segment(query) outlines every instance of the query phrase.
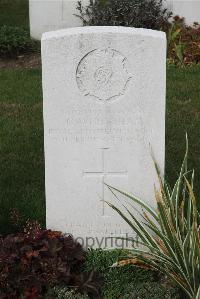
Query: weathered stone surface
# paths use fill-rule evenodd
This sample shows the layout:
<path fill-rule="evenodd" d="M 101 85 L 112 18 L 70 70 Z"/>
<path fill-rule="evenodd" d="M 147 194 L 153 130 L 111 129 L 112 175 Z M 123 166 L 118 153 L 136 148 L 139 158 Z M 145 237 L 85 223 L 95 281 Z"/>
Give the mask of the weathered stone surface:
<path fill-rule="evenodd" d="M 119 216 L 106 205 L 105 200 L 121 205 L 105 186 L 104 182 L 131 192 L 149 202 L 153 205 L 154 194 L 153 190 L 156 176 L 150 152 L 150 144 L 162 172 L 164 171 L 165 133 L 165 78 L 166 42 L 164 33 L 150 30 L 116 27 L 85 27 L 57 31 L 44 34 L 42 40 L 43 82 L 44 102 L 45 159 L 46 179 L 46 193 L 47 227 L 71 233 L 76 237 L 82 237 L 85 243 L 91 236 L 89 246 L 94 241 L 97 248 L 102 241 L 101 247 L 112 245 L 117 248 L 118 244 L 105 244 L 110 236 L 124 236 L 131 231 Z"/>
<path fill-rule="evenodd" d="M 129 74 L 127 66 L 126 67 L 127 59 L 121 53 L 113 49 L 109 48 L 101 49 L 94 50 L 87 54 L 80 62 L 77 69 L 77 75 L 76 73 L 78 87 L 82 91 L 85 96 L 93 96 L 100 100 L 108 100 L 112 99 L 124 94 L 129 80 L 131 79 L 131 75 Z"/>

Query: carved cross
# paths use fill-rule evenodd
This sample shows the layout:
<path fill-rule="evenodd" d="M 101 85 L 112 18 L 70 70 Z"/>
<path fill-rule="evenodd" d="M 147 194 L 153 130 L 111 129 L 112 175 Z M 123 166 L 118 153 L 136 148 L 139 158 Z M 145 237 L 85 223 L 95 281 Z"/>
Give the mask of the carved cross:
<path fill-rule="evenodd" d="M 102 213 L 103 216 L 105 216 L 105 178 L 109 176 L 118 176 L 116 177 L 123 176 L 121 177 L 127 176 L 127 170 L 121 171 L 109 171 L 105 169 L 105 159 L 106 151 L 110 149 L 108 148 L 103 148 L 99 149 L 101 150 L 102 168 L 100 171 L 84 171 L 83 174 L 84 176 L 89 177 L 98 177 L 101 179 L 102 185 L 102 193 L 101 197 L 103 202 Z"/>

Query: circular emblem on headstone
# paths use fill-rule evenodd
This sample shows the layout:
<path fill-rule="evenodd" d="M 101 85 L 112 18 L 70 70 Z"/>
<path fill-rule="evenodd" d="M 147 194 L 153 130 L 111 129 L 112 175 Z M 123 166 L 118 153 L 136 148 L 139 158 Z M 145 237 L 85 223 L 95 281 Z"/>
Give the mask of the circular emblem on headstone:
<path fill-rule="evenodd" d="M 116 98 L 124 93 L 126 89 L 128 82 L 131 77 L 128 70 L 127 59 L 119 52 L 113 49 L 107 48 L 109 49 L 97 49 L 90 52 L 82 58 L 78 65 L 76 75 L 77 84 L 82 93 L 86 96 L 91 96 L 95 97 L 100 100 L 108 100 Z"/>

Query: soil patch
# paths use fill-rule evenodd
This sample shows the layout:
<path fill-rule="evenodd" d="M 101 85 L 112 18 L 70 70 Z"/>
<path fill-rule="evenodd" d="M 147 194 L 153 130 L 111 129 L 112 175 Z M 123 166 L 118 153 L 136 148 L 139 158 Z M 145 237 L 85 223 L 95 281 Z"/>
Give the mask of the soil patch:
<path fill-rule="evenodd" d="M 21 55 L 15 58 L 0 58 L 0 69 L 36 69 L 41 67 L 41 57 L 39 53 L 35 53 L 33 54 L 29 54 Z"/>

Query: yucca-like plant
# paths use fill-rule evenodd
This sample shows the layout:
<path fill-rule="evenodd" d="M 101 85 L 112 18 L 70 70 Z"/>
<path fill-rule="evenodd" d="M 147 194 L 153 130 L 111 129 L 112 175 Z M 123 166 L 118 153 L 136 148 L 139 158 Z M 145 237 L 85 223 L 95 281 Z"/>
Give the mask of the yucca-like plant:
<path fill-rule="evenodd" d="M 174 188 L 170 189 L 169 185 L 162 179 L 156 162 L 155 165 L 160 184 L 160 190 L 155 189 L 155 196 L 157 207 L 155 210 L 140 199 L 132 195 L 111 186 L 107 185 L 111 192 L 118 198 L 116 194 L 121 194 L 142 208 L 141 216 L 143 217 L 144 222 L 139 221 L 129 209 L 125 207 L 124 211 L 110 203 L 107 204 L 114 209 L 128 224 L 138 236 L 141 242 L 139 242 L 140 246 L 136 249 L 131 249 L 126 259 L 118 262 L 112 266 L 122 266 L 125 264 L 133 264 L 137 266 L 156 270 L 161 272 L 166 275 L 176 283 L 185 293 L 187 298 L 196 299 L 200 299 L 200 215 L 198 211 L 196 199 L 193 190 L 194 173 L 187 172 L 188 142 L 186 140 L 186 152 L 178 179 L 175 184 Z"/>

